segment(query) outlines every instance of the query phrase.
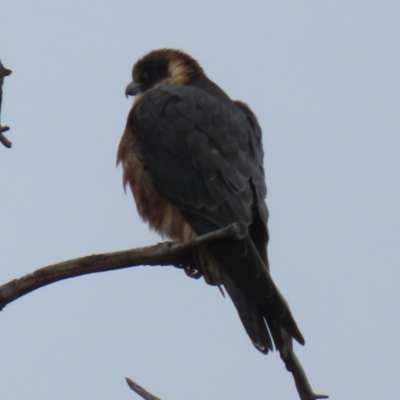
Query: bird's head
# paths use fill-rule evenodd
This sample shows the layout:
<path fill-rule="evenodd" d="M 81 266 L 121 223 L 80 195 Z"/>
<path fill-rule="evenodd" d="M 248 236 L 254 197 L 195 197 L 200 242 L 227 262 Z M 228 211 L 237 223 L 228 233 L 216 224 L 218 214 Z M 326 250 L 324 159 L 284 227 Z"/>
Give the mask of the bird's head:
<path fill-rule="evenodd" d="M 185 85 L 191 80 L 196 78 L 204 73 L 197 61 L 187 54 L 181 51 L 173 49 L 162 49 L 152 51 L 141 58 L 133 65 L 132 76 L 133 80 L 128 85 L 125 92 L 127 96 L 133 96 L 144 92 L 154 87 L 168 84 Z"/>

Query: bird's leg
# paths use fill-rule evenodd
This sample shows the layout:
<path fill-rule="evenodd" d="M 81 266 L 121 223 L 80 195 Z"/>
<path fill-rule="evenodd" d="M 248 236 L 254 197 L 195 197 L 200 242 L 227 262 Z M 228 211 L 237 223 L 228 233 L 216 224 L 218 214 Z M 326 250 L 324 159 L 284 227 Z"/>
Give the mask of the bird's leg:
<path fill-rule="evenodd" d="M 187 276 L 194 279 L 198 279 L 202 277 L 203 275 L 203 273 L 199 270 L 193 267 L 189 266 L 185 266 L 184 269 L 185 272 Z"/>

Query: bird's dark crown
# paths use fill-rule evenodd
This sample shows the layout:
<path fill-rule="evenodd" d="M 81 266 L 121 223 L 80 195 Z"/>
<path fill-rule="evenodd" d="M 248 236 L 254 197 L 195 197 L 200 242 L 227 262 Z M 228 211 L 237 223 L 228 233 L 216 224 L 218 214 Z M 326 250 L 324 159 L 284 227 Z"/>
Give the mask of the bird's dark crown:
<path fill-rule="evenodd" d="M 166 84 L 179 84 L 183 85 L 200 76 L 205 74 L 197 61 L 187 54 L 181 51 L 173 49 L 162 49 L 152 51 L 144 56 L 135 63 L 132 73 L 133 81 L 141 85 L 141 91 L 147 90 L 155 86 Z"/>

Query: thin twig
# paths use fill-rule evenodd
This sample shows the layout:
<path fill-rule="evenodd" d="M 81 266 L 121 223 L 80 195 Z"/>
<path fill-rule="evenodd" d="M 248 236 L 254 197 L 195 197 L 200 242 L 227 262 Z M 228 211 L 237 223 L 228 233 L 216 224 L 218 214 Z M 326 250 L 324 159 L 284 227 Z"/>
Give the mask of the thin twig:
<path fill-rule="evenodd" d="M 9 130 L 9 127 L 7 126 L 0 126 L 0 142 L 7 148 L 11 148 L 12 146 L 12 144 L 7 137 L 5 137 L 3 133 Z"/>
<path fill-rule="evenodd" d="M 0 60 L 0 141 L 5 147 L 10 148 L 13 144 L 4 136 L 4 132 L 9 130 L 9 127 L 5 126 L 3 127 L 1 124 L 1 114 L 2 96 L 3 90 L 2 92 L 2 87 L 4 82 L 4 78 L 12 73 L 12 71 L 4 67 Z"/>
<path fill-rule="evenodd" d="M 284 344 L 279 350 L 280 356 L 285 364 L 287 370 L 292 373 L 295 383 L 297 390 L 301 400 L 307 400 L 326 399 L 330 397 L 327 395 L 314 393 L 309 383 L 308 379 L 302 366 L 300 362 L 295 354 L 293 350 L 293 344 L 292 339 L 286 332 L 282 331 L 284 338 Z"/>
<path fill-rule="evenodd" d="M 92 255 L 66 261 L 44 267 L 22 277 L 9 282 L 0 286 L 0 310 L 10 303 L 26 294 L 52 283 L 62 280 L 74 277 L 98 272 L 102 272 L 138 266 L 144 265 L 155 266 L 168 266 L 173 265 L 177 267 L 185 267 L 188 253 L 195 248 L 219 239 L 236 236 L 238 232 L 238 227 L 234 224 L 227 227 L 203 236 L 198 237 L 188 241 L 182 242 L 165 242 L 150 246 L 128 250 L 102 254 Z"/>
<path fill-rule="evenodd" d="M 127 377 L 125 378 L 128 385 L 131 389 L 133 391 L 144 399 L 147 400 L 161 400 L 161 399 L 153 395 L 147 391 L 142 387 L 129 378 Z"/>

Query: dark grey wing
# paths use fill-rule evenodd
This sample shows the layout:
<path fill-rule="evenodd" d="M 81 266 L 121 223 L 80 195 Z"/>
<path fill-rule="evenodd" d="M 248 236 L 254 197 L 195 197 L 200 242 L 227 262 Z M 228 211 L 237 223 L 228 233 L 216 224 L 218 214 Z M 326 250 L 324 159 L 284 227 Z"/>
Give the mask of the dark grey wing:
<path fill-rule="evenodd" d="M 164 192 L 181 211 L 199 215 L 216 229 L 235 222 L 239 224 L 244 238 L 251 221 L 251 206 L 253 199 L 253 194 L 248 182 L 251 177 L 251 169 L 248 162 L 246 133 L 247 121 L 241 113 L 235 113 L 235 107 L 229 107 L 198 88 L 186 86 L 165 86 L 146 92 L 134 110 L 134 129 L 145 164 L 160 190 Z"/>
<path fill-rule="evenodd" d="M 251 182 L 253 189 L 253 195 L 254 199 L 253 206 L 253 218 L 252 223 L 249 229 L 250 236 L 266 266 L 269 270 L 269 265 L 267 253 L 267 246 L 269 239 L 269 235 L 267 225 L 269 213 L 265 202 L 265 198 L 267 193 L 263 163 L 264 155 L 262 141 L 262 134 L 260 126 L 256 117 L 248 105 L 240 101 L 234 101 L 235 104 L 245 116 L 248 123 L 249 137 L 248 150 L 249 154 L 248 156 L 252 161 L 252 178 Z"/>
<path fill-rule="evenodd" d="M 257 200 L 257 205 L 260 211 L 261 217 L 265 223 L 267 223 L 268 217 L 268 211 L 264 200 L 267 193 L 263 163 L 264 155 L 262 141 L 262 134 L 260 126 L 256 117 L 248 105 L 240 101 L 234 101 L 234 103 L 244 115 L 247 121 L 248 125 L 247 129 L 248 133 L 248 154 L 251 160 L 252 181 L 256 191 L 258 202 Z"/>
<path fill-rule="evenodd" d="M 133 109 L 130 119 L 145 167 L 158 187 L 180 211 L 196 233 L 201 235 L 236 222 L 241 229 L 240 240 L 226 239 L 210 244 L 207 249 L 227 275 L 223 283 L 236 306 L 246 330 L 256 346 L 266 353 L 272 346 L 264 320 L 266 320 L 276 343 L 279 339 L 279 330 L 274 321 L 300 342 L 304 341 L 285 301 L 274 284 L 267 269 L 266 244 L 268 236 L 266 229 L 267 212 L 264 200 L 266 191 L 262 166 L 262 151 L 257 133 L 252 127 L 244 108 L 230 101 L 222 101 L 195 86 L 163 86 L 146 92 Z"/>

